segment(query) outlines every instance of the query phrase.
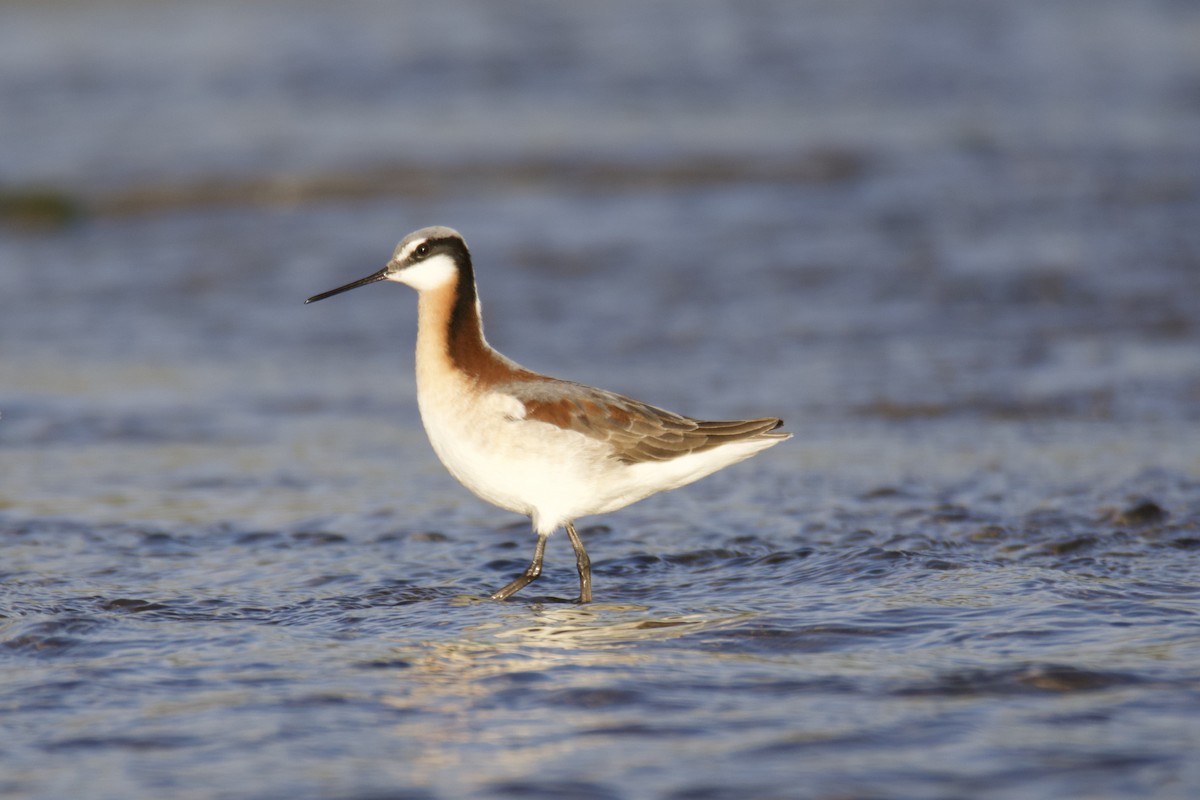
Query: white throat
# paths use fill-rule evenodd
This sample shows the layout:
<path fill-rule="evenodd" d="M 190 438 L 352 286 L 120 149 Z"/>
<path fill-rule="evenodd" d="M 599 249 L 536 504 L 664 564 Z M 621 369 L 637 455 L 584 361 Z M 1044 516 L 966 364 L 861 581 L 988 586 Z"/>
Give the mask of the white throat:
<path fill-rule="evenodd" d="M 454 261 L 448 254 L 437 254 L 425 260 L 388 275 L 387 280 L 403 283 L 410 286 L 419 292 L 444 286 L 454 280 L 457 273 L 457 267 Z"/>

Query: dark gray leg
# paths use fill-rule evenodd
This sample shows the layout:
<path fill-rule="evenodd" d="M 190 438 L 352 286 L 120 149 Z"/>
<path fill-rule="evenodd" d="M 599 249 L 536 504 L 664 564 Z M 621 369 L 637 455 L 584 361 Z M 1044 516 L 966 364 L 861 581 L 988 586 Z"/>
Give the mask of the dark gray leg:
<path fill-rule="evenodd" d="M 580 581 L 580 594 L 578 603 L 592 603 L 591 572 L 590 560 L 581 539 L 575 529 L 572 522 L 567 522 L 565 527 L 575 552 L 577 565 Z"/>
<path fill-rule="evenodd" d="M 492 600 L 504 600 L 526 586 L 541 575 L 545 547 L 548 536 L 539 534 L 533 559 L 523 574 L 501 589 L 491 595 Z"/>

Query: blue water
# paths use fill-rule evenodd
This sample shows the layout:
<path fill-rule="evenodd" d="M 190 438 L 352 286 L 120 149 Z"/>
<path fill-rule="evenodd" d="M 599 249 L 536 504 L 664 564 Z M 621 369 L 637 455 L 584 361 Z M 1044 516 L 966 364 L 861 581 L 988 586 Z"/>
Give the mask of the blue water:
<path fill-rule="evenodd" d="M 15 2 L 0 6 L 0 794 L 17 798 L 727 798 L 1191 798 L 1200 793 L 1200 146 L 1200 12 L 1184 2 L 904 2 L 523 4 Z M 485 599 L 527 565 L 534 543 L 525 520 L 477 501 L 438 465 L 421 429 L 411 373 L 416 299 L 404 286 L 378 285 L 308 308 L 302 299 L 377 270 L 405 232 L 427 224 L 454 225 L 472 245 L 489 341 L 524 364 L 704 418 L 780 414 L 795 439 L 693 486 L 579 524 L 593 561 L 596 603 L 580 608 L 570 544 L 551 539 L 543 578 L 504 604 Z"/>

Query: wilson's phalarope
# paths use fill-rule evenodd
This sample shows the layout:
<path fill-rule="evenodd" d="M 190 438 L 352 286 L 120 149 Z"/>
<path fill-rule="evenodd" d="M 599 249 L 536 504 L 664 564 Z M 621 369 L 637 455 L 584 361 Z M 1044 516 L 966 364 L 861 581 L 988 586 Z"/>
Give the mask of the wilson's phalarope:
<path fill-rule="evenodd" d="M 685 485 L 792 437 L 788 432 L 772 432 L 783 424 L 779 418 L 699 422 L 614 393 L 532 372 L 497 352 L 485 341 L 471 258 L 462 236 L 448 227 L 428 227 L 407 235 L 396 247 L 388 264 L 372 275 L 307 299 L 307 304 L 377 281 L 389 280 L 407 284 L 419 292 L 416 376 L 419 411 L 432 447 L 449 472 L 476 495 L 496 506 L 530 516 L 537 539 L 533 559 L 524 573 L 491 596 L 498 601 L 507 598 L 540 576 L 546 539 L 559 527 L 565 527 L 576 554 L 581 604 L 592 600 L 590 561 L 573 521 L 582 516 L 614 511 L 653 494 Z"/>

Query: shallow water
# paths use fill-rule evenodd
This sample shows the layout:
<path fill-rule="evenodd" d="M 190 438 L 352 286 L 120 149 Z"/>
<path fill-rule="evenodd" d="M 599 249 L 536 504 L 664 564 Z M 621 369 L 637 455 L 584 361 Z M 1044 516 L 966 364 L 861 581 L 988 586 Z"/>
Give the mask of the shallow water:
<path fill-rule="evenodd" d="M 1200 17 L 1190 3 L 1029 3 L 540 5 L 383 4 L 6 3 L 0 12 L 0 498 L 0 793 L 17 798 L 104 797 L 829 797 L 930 798 L 1195 797 L 1200 786 L 1200 282 Z M 688 488 L 580 524 L 593 560 L 597 603 L 580 608 L 569 543 L 552 539 L 544 578 L 505 604 L 484 599 L 525 567 L 534 545 L 525 520 L 477 502 L 442 470 L 425 441 L 412 392 L 413 295 L 384 285 L 304 308 L 303 298 L 374 271 L 406 231 L 432 222 L 457 226 L 473 246 L 490 341 L 530 367 L 603 386 L 697 416 L 783 415 L 796 439 Z M 49 208 L 29 203 L 31 186 L 51 193 Z"/>

